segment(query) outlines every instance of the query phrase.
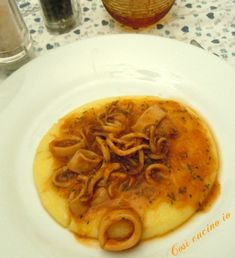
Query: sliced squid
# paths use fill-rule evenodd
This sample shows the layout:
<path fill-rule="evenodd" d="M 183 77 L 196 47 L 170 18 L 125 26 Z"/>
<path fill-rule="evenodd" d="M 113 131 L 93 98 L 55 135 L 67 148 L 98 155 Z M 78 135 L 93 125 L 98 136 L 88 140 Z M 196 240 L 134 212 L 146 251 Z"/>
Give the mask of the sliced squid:
<path fill-rule="evenodd" d="M 113 210 L 108 212 L 102 219 L 100 223 L 98 237 L 99 243 L 102 248 L 110 251 L 119 251 L 126 250 L 132 247 L 137 245 L 141 238 L 143 228 L 141 219 L 137 212 L 131 209 L 119 209 Z"/>
<path fill-rule="evenodd" d="M 78 197 L 78 196 L 80 197 L 83 193 L 84 195 L 85 190 L 87 186 L 88 177 L 82 176 L 79 175 L 77 178 L 77 184 L 74 185 L 71 189 L 69 197 L 69 200 L 72 200 Z"/>
<path fill-rule="evenodd" d="M 124 130 L 126 125 L 127 119 L 126 115 L 125 115 L 120 111 L 121 112 L 116 112 L 112 114 L 112 113 L 106 116 L 104 120 L 103 122 L 102 120 L 102 127 L 104 131 L 115 134 L 118 133 L 119 133 Z"/>
<path fill-rule="evenodd" d="M 119 168 L 121 166 L 117 163 L 110 163 L 106 165 L 107 164 L 103 163 L 100 169 L 95 172 L 87 181 L 86 189 L 85 189 L 83 193 L 80 197 L 81 200 L 85 202 L 91 199 L 92 199 L 95 187 L 102 179 L 103 179 L 105 183 L 111 173 Z"/>
<path fill-rule="evenodd" d="M 80 176 L 76 179 L 81 182 L 73 187 L 73 189 L 70 194 L 68 201 L 68 205 L 70 210 L 74 216 L 79 217 L 86 213 L 89 208 L 89 206 L 88 202 L 84 201 L 82 201 L 81 196 L 84 195 L 85 191 L 87 187 L 88 179 L 89 178 L 84 176 Z"/>
<path fill-rule="evenodd" d="M 78 195 L 77 197 L 69 201 L 69 208 L 70 210 L 76 217 L 80 217 L 86 213 L 89 208 L 89 204 L 85 202 L 82 202 L 79 197 Z"/>
<path fill-rule="evenodd" d="M 74 172 L 69 170 L 66 166 L 64 166 L 56 171 L 53 175 L 52 181 L 56 186 L 64 188 L 70 187 L 74 184 L 75 179 L 76 181 L 77 173 Z"/>
<path fill-rule="evenodd" d="M 140 173 L 143 169 L 144 167 L 145 155 L 143 150 L 141 150 L 143 149 L 139 150 L 139 162 L 138 162 L 136 167 L 130 171 L 127 173 L 131 175 L 136 175 Z"/>
<path fill-rule="evenodd" d="M 125 140 L 123 140 L 119 138 L 115 138 L 113 134 L 110 133 L 108 136 L 108 137 L 112 142 L 121 144 L 125 144 L 128 142 Z"/>
<path fill-rule="evenodd" d="M 151 151 L 152 153 L 156 153 L 157 151 L 156 137 L 155 133 L 156 127 L 155 125 L 151 125 L 149 129 L 150 138 L 149 142 Z"/>
<path fill-rule="evenodd" d="M 104 171 L 103 176 L 103 180 L 104 178 L 105 184 L 107 182 L 110 176 L 113 172 L 117 170 L 121 167 L 119 163 L 111 163 L 107 165 Z"/>
<path fill-rule="evenodd" d="M 148 155 L 148 157 L 154 160 L 162 160 L 166 157 L 165 156 L 164 154 L 154 154 L 152 153 Z"/>
<path fill-rule="evenodd" d="M 108 145 L 114 153 L 120 156 L 126 156 L 134 153 L 140 150 L 145 148 L 149 149 L 149 145 L 147 144 L 141 144 L 137 146 L 130 148 L 126 150 L 123 150 L 118 147 L 114 145 L 110 138 L 106 138 L 108 139 L 106 140 Z"/>
<path fill-rule="evenodd" d="M 79 149 L 74 155 L 68 163 L 68 165 L 67 165 L 70 170 L 79 173 L 85 173 L 90 171 L 96 167 L 97 167 L 100 162 L 102 161 L 102 157 L 101 157 L 95 153 L 95 152 L 83 149 Z"/>
<path fill-rule="evenodd" d="M 123 130 L 123 126 L 122 123 L 119 122 L 119 121 L 115 121 L 111 123 L 110 122 L 105 124 L 105 125 L 102 126 L 103 130 L 110 133 L 115 133 L 113 134 L 121 132 Z"/>
<path fill-rule="evenodd" d="M 166 113 L 157 105 L 153 105 L 143 112 L 143 113 L 132 127 L 133 131 L 138 132 L 144 132 L 145 128 L 146 128 L 149 126 L 154 124 L 155 125 L 159 124 L 162 119 L 166 116 Z"/>
<path fill-rule="evenodd" d="M 110 152 L 106 142 L 104 142 L 106 141 L 97 136 L 96 139 L 96 140 L 98 143 L 102 152 L 104 160 L 107 162 L 111 161 L 110 160 Z"/>
<path fill-rule="evenodd" d="M 109 196 L 105 187 L 102 187 L 98 188 L 94 195 L 92 202 L 92 205 L 96 206 L 97 205 L 101 204 L 110 198 L 109 197 Z"/>
<path fill-rule="evenodd" d="M 84 148 L 85 146 L 85 140 L 81 138 L 77 137 L 68 137 L 63 138 L 59 138 L 52 141 L 49 146 L 50 149 L 53 154 L 58 157 L 69 157 L 73 156 L 76 151 L 81 148 Z"/>
<path fill-rule="evenodd" d="M 111 198 L 117 197 L 115 196 L 118 195 L 120 190 L 120 186 L 123 182 L 127 181 L 129 177 L 126 173 L 120 172 L 114 172 L 113 174 L 112 172 L 110 183 L 108 186 L 107 190 L 110 197 Z"/>
<path fill-rule="evenodd" d="M 156 182 L 155 178 L 154 177 L 154 173 L 160 174 L 159 175 L 160 177 L 165 179 L 169 177 L 167 177 L 168 170 L 167 166 L 163 164 L 158 163 L 156 164 L 152 164 L 150 165 L 146 168 L 144 173 L 147 183 L 151 184 L 155 184 Z"/>
<path fill-rule="evenodd" d="M 147 135 L 143 133 L 139 132 L 134 132 L 136 133 L 131 133 L 123 135 L 121 138 L 121 140 L 127 140 L 135 138 L 142 138 L 147 140 L 149 139 Z"/>
<path fill-rule="evenodd" d="M 159 152 L 162 152 L 164 148 L 164 144 L 168 143 L 167 142 L 167 138 L 163 137 L 162 137 L 158 139 L 157 144 L 157 148 Z"/>
<path fill-rule="evenodd" d="M 119 138 L 115 138 L 112 134 L 109 134 L 108 136 L 112 141 L 113 142 L 126 145 L 130 145 L 130 140 L 131 142 L 134 141 L 135 143 L 135 139 L 141 138 L 147 140 L 149 139 L 147 135 L 143 133 L 140 133 L 136 132 L 134 133 L 130 133 L 126 134 Z"/>

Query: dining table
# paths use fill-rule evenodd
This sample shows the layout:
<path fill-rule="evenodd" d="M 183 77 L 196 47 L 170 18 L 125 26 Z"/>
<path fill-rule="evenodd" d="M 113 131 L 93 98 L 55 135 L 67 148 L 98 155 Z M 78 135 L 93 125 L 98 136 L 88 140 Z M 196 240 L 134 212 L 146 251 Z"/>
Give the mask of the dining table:
<path fill-rule="evenodd" d="M 169 175 L 159 176 L 160 180 L 167 180 L 172 177 L 173 184 L 177 185 L 176 193 L 185 194 L 191 183 L 197 180 L 202 183 L 198 193 L 202 192 L 208 204 L 208 212 L 202 212 L 180 228 L 154 242 L 150 240 L 136 248 L 133 252 L 121 253 L 126 257 L 156 257 L 163 258 L 184 257 L 233 258 L 235 251 L 232 241 L 235 235 L 234 213 L 235 181 L 234 173 L 235 165 L 233 141 L 235 135 L 235 0 L 176 0 L 170 10 L 162 19 L 150 26 L 142 28 L 132 28 L 118 22 L 109 13 L 104 6 L 102 0 L 78 0 L 80 17 L 77 25 L 68 32 L 61 34 L 52 33 L 46 28 L 40 0 L 15 0 L 32 39 L 32 60 L 15 71 L 4 71 L 0 69 L 0 143 L 3 147 L 0 157 L 1 174 L 0 187 L 0 249 L 3 257 L 18 258 L 49 258 L 99 257 L 109 258 L 115 255 L 78 244 L 73 235 L 58 226 L 44 210 L 36 188 L 36 157 L 42 154 L 41 159 L 50 160 L 48 144 L 44 142 L 45 132 L 54 137 L 54 131 L 48 131 L 52 124 L 72 110 L 87 103 L 113 96 L 158 96 L 164 99 L 175 99 L 192 108 L 174 110 L 176 118 L 179 115 L 183 130 L 187 132 L 191 130 L 185 119 L 185 111 L 191 113 L 191 118 L 199 112 L 212 130 L 215 137 L 216 146 L 213 150 L 219 161 L 215 167 L 216 188 L 201 177 L 199 168 L 208 165 L 213 156 L 209 156 L 205 164 L 196 158 L 203 154 L 209 155 L 208 139 L 204 150 L 193 144 L 192 152 L 186 152 L 184 145 L 174 160 L 182 161 L 182 168 L 174 178 L 174 169 L 169 162 Z M 160 108 L 163 118 L 154 120 L 146 133 L 145 140 L 151 138 L 153 126 L 156 127 L 166 115 L 166 129 L 169 123 L 169 136 L 173 146 L 179 147 L 173 142 L 182 136 L 175 128 L 175 121 L 171 122 L 166 110 Z M 174 180 L 183 173 L 192 175 L 193 180 L 183 181 L 186 185 L 182 189 Z M 170 224 L 156 213 L 156 221 L 164 226 Z M 165 193 L 169 204 L 173 204 L 178 197 Z M 139 151 L 139 158 L 145 178 L 147 169 Z M 57 207 L 48 190 L 48 203 Z M 164 160 L 164 156 L 152 154 L 153 160 Z M 104 133 L 98 131 L 97 136 L 112 135 L 108 130 Z M 43 163 L 38 166 L 42 171 L 47 173 L 47 168 Z M 188 153 L 195 159 L 192 164 L 187 161 Z M 96 128 L 104 128 L 101 115 L 97 115 L 102 124 Z M 179 213 L 169 212 L 169 217 L 177 217 Z M 197 138 L 201 131 L 192 127 Z M 163 145 L 168 146 L 167 138 L 163 135 Z M 149 150 L 153 147 L 147 147 L 146 155 L 149 163 Z M 209 189 L 214 189 L 208 199 L 206 194 Z M 148 110 L 149 104 L 144 103 L 141 108 Z M 167 146 L 166 156 L 173 157 Z M 45 153 L 39 147 L 45 145 L 47 149 Z M 187 198 L 191 200 L 192 194 L 188 191 Z M 108 142 L 100 138 L 108 149 Z M 83 119 L 76 117 L 74 124 Z M 150 219 L 149 228 L 155 225 Z M 201 199 L 197 207 L 201 210 Z M 142 178 L 139 171 L 136 178 Z M 189 144 L 194 143 L 188 136 Z M 124 108 L 122 116 L 128 112 Z M 86 185 L 92 181 L 88 177 Z M 45 189 L 50 184 L 46 180 Z M 83 139 L 76 136 L 76 141 Z M 86 128 L 94 128 L 88 124 Z M 210 206 L 216 198 L 216 203 Z M 162 133 L 159 129 L 159 138 Z"/>
<path fill-rule="evenodd" d="M 46 29 L 39 0 L 17 0 L 17 4 L 32 38 L 33 42 L 34 58 L 60 47 L 82 39 L 94 37 L 99 35 L 116 34 L 147 34 L 174 39 L 182 42 L 200 47 L 235 67 L 235 0 L 176 0 L 173 6 L 166 16 L 155 24 L 145 28 L 135 29 L 126 26 L 114 20 L 106 10 L 101 0 L 78 0 L 80 11 L 80 18 L 78 26 L 67 33 L 56 35 L 51 33 Z M 0 83 L 9 75 L 0 71 Z"/>

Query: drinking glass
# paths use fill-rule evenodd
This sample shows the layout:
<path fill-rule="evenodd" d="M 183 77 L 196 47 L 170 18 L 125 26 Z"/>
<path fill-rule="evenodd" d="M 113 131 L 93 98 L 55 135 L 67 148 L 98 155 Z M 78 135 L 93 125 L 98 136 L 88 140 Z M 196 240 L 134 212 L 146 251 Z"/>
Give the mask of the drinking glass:
<path fill-rule="evenodd" d="M 134 28 L 145 27 L 150 25 L 156 22 L 166 15 L 173 5 L 175 0 L 102 0 L 105 7 L 110 14 L 118 21 L 126 25 L 130 26 Z"/>
<path fill-rule="evenodd" d="M 28 30 L 21 15 L 17 6 L 15 0 L 1 0 L 0 3 L 0 69 L 15 70 L 21 65 L 26 62 L 31 58 L 32 54 L 32 41 Z"/>

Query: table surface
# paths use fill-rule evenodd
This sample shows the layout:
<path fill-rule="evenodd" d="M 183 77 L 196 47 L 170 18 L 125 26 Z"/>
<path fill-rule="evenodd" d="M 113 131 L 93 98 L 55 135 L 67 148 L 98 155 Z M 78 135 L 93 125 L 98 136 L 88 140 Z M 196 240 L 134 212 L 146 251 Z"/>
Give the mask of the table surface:
<path fill-rule="evenodd" d="M 147 28 L 135 30 L 116 22 L 107 12 L 104 7 L 101 0 L 80 0 L 81 16 L 81 21 L 78 27 L 68 33 L 60 35 L 51 35 L 45 28 L 39 4 L 39 0 L 17 0 L 19 8 L 33 39 L 36 56 L 42 55 L 46 52 L 59 47 L 79 40 L 85 38 L 93 37 L 97 35 L 124 33 L 135 33 L 150 34 L 179 40 L 188 43 L 195 39 L 205 50 L 217 55 L 235 67 L 235 0 L 176 0 L 175 4 L 168 14 L 159 22 Z"/>

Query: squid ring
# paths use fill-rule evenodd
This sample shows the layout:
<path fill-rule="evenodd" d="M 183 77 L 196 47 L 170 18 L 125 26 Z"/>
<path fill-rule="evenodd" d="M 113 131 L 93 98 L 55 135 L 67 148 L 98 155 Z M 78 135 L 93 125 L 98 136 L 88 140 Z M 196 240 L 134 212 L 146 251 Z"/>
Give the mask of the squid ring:
<path fill-rule="evenodd" d="M 152 176 L 153 169 L 154 170 L 158 171 L 159 174 L 160 172 L 163 177 L 167 177 L 163 175 L 166 174 L 168 171 L 167 165 L 166 167 L 165 165 L 158 163 L 154 164 L 149 165 L 147 168 L 146 168 L 144 173 L 146 181 L 148 181 L 146 182 L 150 184 L 154 184 L 156 183 Z"/>
<path fill-rule="evenodd" d="M 137 245 L 140 240 L 142 233 L 142 223 L 141 219 L 138 214 L 134 210 L 130 209 L 116 209 L 118 210 L 113 210 L 107 213 L 102 219 L 99 228 L 98 239 L 101 247 L 104 249 L 111 251 L 120 251 L 128 249 L 136 245 Z M 108 235 L 108 231 L 111 227 L 113 225 L 122 221 L 126 221 L 132 224 L 133 229 L 131 233 L 127 236 L 125 236 L 121 239 L 111 238 Z"/>

